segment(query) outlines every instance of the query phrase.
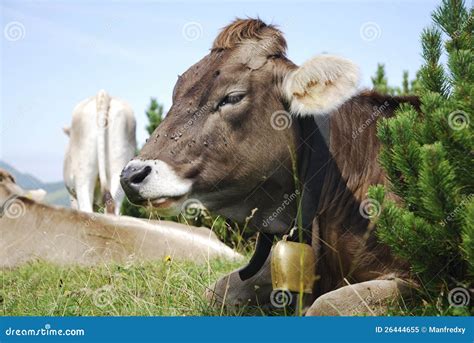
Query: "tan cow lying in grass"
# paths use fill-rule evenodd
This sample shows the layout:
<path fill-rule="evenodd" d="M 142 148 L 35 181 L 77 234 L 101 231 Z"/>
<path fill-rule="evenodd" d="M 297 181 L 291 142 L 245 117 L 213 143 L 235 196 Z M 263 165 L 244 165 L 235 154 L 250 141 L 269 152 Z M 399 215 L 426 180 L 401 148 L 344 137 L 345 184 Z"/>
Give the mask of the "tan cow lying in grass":
<path fill-rule="evenodd" d="M 206 228 L 198 228 L 170 222 L 149 222 L 125 216 L 118 217 L 80 212 L 75 210 L 45 205 L 27 197 L 27 193 L 18 186 L 10 174 L 0 169 L 0 267 L 12 267 L 36 259 L 41 259 L 60 264 L 77 264 L 90 265 L 105 262 L 124 262 L 132 259 L 145 260 L 157 260 L 170 259 L 189 260 L 202 263 L 214 258 L 241 259 L 240 255 L 218 240 L 215 234 Z"/>

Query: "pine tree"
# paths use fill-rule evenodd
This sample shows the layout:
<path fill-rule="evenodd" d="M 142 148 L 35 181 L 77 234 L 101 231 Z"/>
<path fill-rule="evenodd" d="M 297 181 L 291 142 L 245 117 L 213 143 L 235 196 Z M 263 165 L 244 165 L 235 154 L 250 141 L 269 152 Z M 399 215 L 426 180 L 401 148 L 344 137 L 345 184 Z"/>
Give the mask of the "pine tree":
<path fill-rule="evenodd" d="M 389 89 L 388 82 L 385 72 L 385 68 L 384 64 L 379 64 L 377 65 L 377 69 L 375 74 L 374 77 L 371 77 L 372 82 L 373 86 L 373 89 L 379 92 L 384 94 L 388 94 L 390 93 Z"/>
<path fill-rule="evenodd" d="M 409 75 L 408 71 L 404 71 L 403 74 L 402 86 L 401 91 L 401 95 L 406 95 L 410 93 L 409 80 Z"/>
<path fill-rule="evenodd" d="M 151 102 L 147 111 L 146 112 L 147 117 L 149 121 L 149 123 L 146 127 L 147 132 L 148 132 L 150 136 L 159 125 L 163 119 L 163 105 L 159 104 L 156 98 L 151 98 Z"/>
<path fill-rule="evenodd" d="M 445 0 L 433 14 L 434 25 L 421 33 L 423 64 L 419 74 L 418 91 L 422 104 L 420 113 L 410 106 L 402 106 L 395 117 L 378 122 L 378 135 L 382 144 L 380 159 L 390 181 L 388 189 L 380 185 L 372 187 L 369 191 L 369 197 L 381 204 L 380 214 L 372 220 L 377 223 L 379 239 L 390 246 L 393 252 L 410 263 L 413 275 L 420 285 L 420 296 L 428 303 L 442 303 L 448 308 L 453 309 L 449 296 L 439 297 L 458 287 L 463 287 L 468 292 L 474 285 L 474 162 L 474 139 L 470 117 L 473 109 L 474 77 L 473 52 L 473 8 L 467 10 L 462 0 Z M 402 203 L 396 203 L 387 196 L 387 192 L 392 192 L 402 199 Z M 439 62 L 444 48 L 448 58 L 446 68 Z"/>
<path fill-rule="evenodd" d="M 417 88 L 417 79 L 409 81 L 409 75 L 408 71 L 403 71 L 402 87 L 393 87 L 389 85 L 385 70 L 384 64 L 377 64 L 377 69 L 375 75 L 371 78 L 374 90 L 378 92 L 383 94 L 398 95 L 403 95 L 416 94 Z"/>
<path fill-rule="evenodd" d="M 410 83 L 410 90 L 408 94 L 412 94 L 417 95 L 421 93 L 420 77 L 421 78 L 420 72 L 419 70 L 416 74 L 415 79 L 411 80 Z M 405 93 L 404 95 L 406 95 Z"/>

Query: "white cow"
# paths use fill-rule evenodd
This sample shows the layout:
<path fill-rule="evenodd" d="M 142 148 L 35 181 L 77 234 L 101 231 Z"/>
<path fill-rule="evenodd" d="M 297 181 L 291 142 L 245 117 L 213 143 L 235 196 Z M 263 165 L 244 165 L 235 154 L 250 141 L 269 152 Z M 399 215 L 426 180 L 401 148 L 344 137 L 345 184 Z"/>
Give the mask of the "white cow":
<path fill-rule="evenodd" d="M 85 212 L 93 212 L 93 203 L 105 204 L 106 212 L 118 214 L 124 197 L 120 182 L 120 175 L 121 171 L 128 161 L 134 156 L 136 145 L 136 139 L 135 135 L 136 125 L 132 108 L 125 101 L 109 96 L 104 90 L 100 90 L 96 96 L 83 100 L 73 110 L 72 124 L 70 128 L 65 128 L 64 131 L 70 138 L 65 157 L 63 173 L 66 187 L 71 195 L 71 206 Z"/>

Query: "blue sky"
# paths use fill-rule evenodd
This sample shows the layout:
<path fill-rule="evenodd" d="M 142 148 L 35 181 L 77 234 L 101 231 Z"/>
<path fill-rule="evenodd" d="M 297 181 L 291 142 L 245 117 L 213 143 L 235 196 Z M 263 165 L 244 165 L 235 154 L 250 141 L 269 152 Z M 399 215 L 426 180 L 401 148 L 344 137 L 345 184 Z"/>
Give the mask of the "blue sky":
<path fill-rule="evenodd" d="M 279 25 L 288 42 L 288 57 L 298 64 L 321 52 L 341 55 L 353 60 L 362 68 L 364 86 L 371 87 L 370 78 L 379 62 L 385 63 L 390 84 L 400 85 L 403 70 L 409 70 L 412 77 L 421 64 L 419 37 L 422 29 L 431 23 L 430 13 L 437 7 L 438 1 L 186 1 L 21 1 L 0 0 L 1 20 L 0 159 L 25 172 L 29 172 L 46 181 L 62 180 L 62 162 L 67 140 L 61 129 L 70 122 L 72 110 L 76 103 L 104 88 L 111 94 L 125 99 L 134 108 L 137 119 L 139 146 L 146 140 L 146 117 L 144 113 L 151 97 L 156 97 L 169 109 L 172 90 L 178 75 L 207 53 L 218 31 L 236 17 L 258 16 L 265 21 Z"/>

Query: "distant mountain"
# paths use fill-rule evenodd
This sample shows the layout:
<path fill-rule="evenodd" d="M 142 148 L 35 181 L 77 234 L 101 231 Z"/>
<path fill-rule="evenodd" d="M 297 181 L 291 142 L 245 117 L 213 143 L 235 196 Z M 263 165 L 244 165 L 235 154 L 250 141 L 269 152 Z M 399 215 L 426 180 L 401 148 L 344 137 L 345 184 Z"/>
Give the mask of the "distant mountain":
<path fill-rule="evenodd" d="M 22 173 L 10 165 L 2 161 L 0 161 L 0 168 L 4 169 L 15 177 L 16 181 L 21 187 L 25 189 L 29 189 L 40 188 L 44 183 L 35 177 L 30 174 Z"/>
<path fill-rule="evenodd" d="M 48 193 L 44 201 L 49 204 L 62 206 L 69 207 L 70 205 L 69 195 L 62 181 L 54 182 L 44 182 L 32 175 L 27 173 L 23 173 L 19 171 L 10 165 L 5 162 L 0 161 L 0 168 L 4 169 L 13 175 L 18 185 L 24 189 L 36 189 L 40 188 L 44 189 Z"/>

